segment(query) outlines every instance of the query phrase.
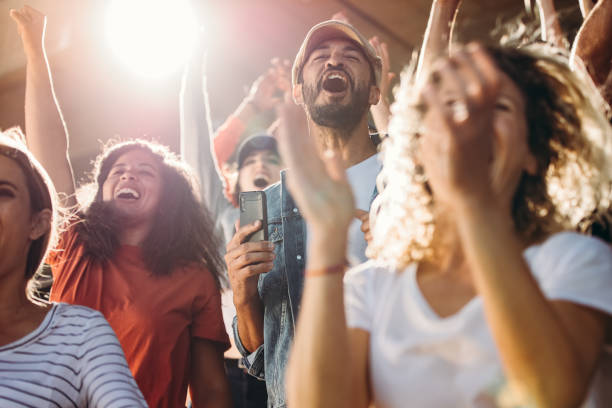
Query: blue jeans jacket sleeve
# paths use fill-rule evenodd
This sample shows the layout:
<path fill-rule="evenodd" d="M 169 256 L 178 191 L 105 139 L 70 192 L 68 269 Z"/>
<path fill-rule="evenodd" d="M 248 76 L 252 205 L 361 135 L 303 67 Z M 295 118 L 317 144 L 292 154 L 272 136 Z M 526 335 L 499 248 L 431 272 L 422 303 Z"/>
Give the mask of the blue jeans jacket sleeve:
<path fill-rule="evenodd" d="M 265 380 L 264 349 L 264 344 L 260 345 L 254 352 L 250 353 L 245 348 L 241 341 L 238 331 L 237 316 L 235 316 L 232 324 L 235 343 L 239 351 L 243 357 L 242 362 L 246 368 L 249 374 L 261 380 Z"/>

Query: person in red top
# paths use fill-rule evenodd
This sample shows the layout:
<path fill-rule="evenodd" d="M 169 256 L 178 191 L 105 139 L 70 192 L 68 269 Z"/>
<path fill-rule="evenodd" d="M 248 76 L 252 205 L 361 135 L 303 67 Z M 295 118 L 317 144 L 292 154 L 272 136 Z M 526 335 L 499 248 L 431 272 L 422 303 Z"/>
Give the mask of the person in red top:
<path fill-rule="evenodd" d="M 56 102 L 44 47 L 45 15 L 27 6 L 10 12 L 19 28 L 27 59 L 26 82 L 26 132 L 30 149 L 48 171 L 58 191 L 64 194 L 63 206 L 80 210 L 67 221 L 57 249 L 48 260 L 52 266 L 54 281 L 51 300 L 88 306 L 102 312 L 116 333 L 125 353 L 130 368 L 148 404 L 152 407 L 184 407 L 188 386 L 194 407 L 229 407 L 231 402 L 223 365 L 223 351 L 230 346 L 221 315 L 219 280 L 222 264 L 210 217 L 197 199 L 188 167 L 165 147 L 146 141 L 124 142 L 105 149 L 95 165 L 95 196 L 90 206 L 80 207 L 75 196 L 75 186 L 68 154 L 68 139 L 60 110 Z"/>

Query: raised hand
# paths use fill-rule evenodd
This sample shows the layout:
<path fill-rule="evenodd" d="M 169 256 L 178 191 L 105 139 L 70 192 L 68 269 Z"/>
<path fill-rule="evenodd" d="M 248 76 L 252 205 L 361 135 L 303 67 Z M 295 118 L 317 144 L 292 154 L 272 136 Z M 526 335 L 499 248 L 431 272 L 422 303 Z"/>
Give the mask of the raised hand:
<path fill-rule="evenodd" d="M 11 9 L 9 13 L 11 18 L 16 22 L 18 30 L 22 40 L 25 53 L 29 54 L 37 52 L 42 52 L 46 26 L 46 16 L 39 11 L 27 5 L 19 9 Z"/>
<path fill-rule="evenodd" d="M 612 104 L 612 99 L 610 94 L 612 66 L 612 0 L 599 0 L 584 21 L 575 38 L 572 51 L 571 61 L 573 66 L 582 69 L 586 70 L 608 104 Z"/>
<path fill-rule="evenodd" d="M 328 151 L 322 154 L 317 147 L 314 138 L 309 134 L 303 109 L 287 98 L 283 104 L 277 109 L 277 115 L 280 119 L 278 132 L 279 148 L 284 161 L 289 169 L 288 176 L 289 189 L 299 208 L 314 234 L 330 235 L 336 233 L 346 239 L 346 232 L 353 217 L 354 209 L 354 204 L 352 192 L 347 180 L 342 160 L 338 152 Z"/>
<path fill-rule="evenodd" d="M 499 87 L 501 73 L 483 48 L 478 45 L 472 45 L 436 63 L 429 80 L 422 91 L 427 110 L 425 116 L 420 155 L 430 185 L 437 200 L 452 204 L 469 197 L 490 197 L 493 193 L 490 179 L 494 132 L 493 119 Z"/>
<path fill-rule="evenodd" d="M 555 8 L 553 0 L 537 0 L 539 10 L 539 14 L 541 22 L 541 34 L 542 40 L 562 49 L 567 49 L 569 45 L 558 19 L 558 14 Z"/>
<path fill-rule="evenodd" d="M 395 73 L 390 71 L 390 59 L 388 50 L 388 46 L 386 42 L 382 41 L 376 36 L 373 36 L 369 41 L 382 61 L 381 80 L 379 87 L 381 94 L 381 102 L 384 98 L 388 102 L 388 98 L 391 88 L 391 84 L 396 75 Z"/>
<path fill-rule="evenodd" d="M 272 65 L 267 72 L 258 77 L 252 85 L 247 99 L 255 108 L 259 112 L 267 111 L 273 108 L 282 102 L 284 93 L 288 91 L 290 87 L 290 79 L 289 75 L 290 69 L 288 60 L 281 60 L 276 58 L 271 61 Z"/>
<path fill-rule="evenodd" d="M 579 0 L 579 5 L 583 18 L 586 18 L 587 16 L 593 8 L 594 6 L 594 1 L 592 0 Z"/>
<path fill-rule="evenodd" d="M 369 41 L 375 50 L 377 54 L 381 59 L 382 63 L 381 80 L 379 86 L 381 97 L 379 103 L 371 106 L 370 110 L 376 126 L 379 133 L 383 134 L 387 133 L 391 114 L 390 111 L 390 103 L 389 99 L 391 84 L 396 75 L 390 71 L 390 61 L 388 47 L 386 43 L 379 40 L 378 36 L 373 36 Z"/>

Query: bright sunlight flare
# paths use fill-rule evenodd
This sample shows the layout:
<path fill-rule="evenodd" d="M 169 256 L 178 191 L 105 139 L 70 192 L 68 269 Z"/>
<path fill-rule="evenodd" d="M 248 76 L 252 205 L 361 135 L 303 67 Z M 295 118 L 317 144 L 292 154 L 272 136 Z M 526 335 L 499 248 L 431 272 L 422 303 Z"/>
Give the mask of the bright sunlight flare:
<path fill-rule="evenodd" d="M 188 0 L 113 0 L 108 3 L 105 26 L 106 36 L 113 51 L 130 70 L 147 77 L 160 77 L 176 71 L 187 59 L 195 42 L 196 24 L 192 9 Z"/>

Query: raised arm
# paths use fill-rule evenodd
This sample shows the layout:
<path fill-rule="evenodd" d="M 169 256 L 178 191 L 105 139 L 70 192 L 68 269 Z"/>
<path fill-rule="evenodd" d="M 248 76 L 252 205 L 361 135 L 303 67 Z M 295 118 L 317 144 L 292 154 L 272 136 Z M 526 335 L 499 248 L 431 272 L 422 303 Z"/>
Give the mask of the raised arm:
<path fill-rule="evenodd" d="M 270 113 L 282 100 L 282 95 L 290 89 L 290 83 L 289 72 L 290 68 L 289 61 L 274 58 L 268 70 L 257 78 L 253 83 L 247 95 L 236 109 L 219 129 L 214 143 L 217 160 L 222 163 L 228 160 L 239 140 L 240 134 L 244 132 L 253 133 L 263 131 L 269 124 L 269 120 L 262 119 L 261 114 Z M 234 146 L 230 146 L 233 142 Z"/>
<path fill-rule="evenodd" d="M 254 81 L 248 94 L 234 111 L 219 128 L 213 142 L 213 150 L 219 167 L 223 166 L 230 158 L 240 141 L 240 136 L 245 133 L 248 135 L 259 132 L 263 132 L 270 124 L 269 114 L 272 110 L 282 99 L 281 95 L 290 88 L 289 69 L 289 61 L 276 58 L 272 60 L 271 67 Z M 231 200 L 229 181 L 224 178 L 226 196 Z"/>
<path fill-rule="evenodd" d="M 204 73 L 205 57 L 203 52 L 197 52 L 186 67 L 183 77 L 180 94 L 180 147 L 182 157 L 192 168 L 199 178 L 201 199 L 215 220 L 230 203 L 224 196 L 224 190 L 221 172 L 212 154 L 212 137 L 213 133 L 210 114 L 210 107 L 208 103 L 207 80 Z"/>
<path fill-rule="evenodd" d="M 594 6 L 594 4 L 593 0 L 579 0 L 579 5 L 583 18 L 586 18 Z"/>
<path fill-rule="evenodd" d="M 567 49 L 569 44 L 561 28 L 558 18 L 558 14 L 554 5 L 554 0 L 538 0 L 538 5 L 541 29 L 541 36 L 542 40 L 560 48 Z"/>
<path fill-rule="evenodd" d="M 390 106 L 390 100 L 391 84 L 396 74 L 390 71 L 390 60 L 387 43 L 383 42 L 376 36 L 370 39 L 370 42 L 376 51 L 382 62 L 381 81 L 379 86 L 381 97 L 379 101 L 376 105 L 372 105 L 370 109 L 371 114 L 377 129 L 380 135 L 383 136 L 388 133 L 388 125 L 391 117 Z"/>
<path fill-rule="evenodd" d="M 308 224 L 309 242 L 303 295 L 294 344 L 291 352 L 287 374 L 287 389 L 288 405 L 292 407 L 367 407 L 369 401 L 366 370 L 368 335 L 363 331 L 348 330 L 344 311 L 343 282 L 348 227 L 352 220 L 354 205 L 351 189 L 347 181 L 343 164 L 337 151 L 333 156 L 320 157 L 313 139 L 309 136 L 301 108 L 289 101 L 279 108 L 280 125 L 278 138 L 283 159 L 288 166 L 288 182 L 291 193 Z"/>
<path fill-rule="evenodd" d="M 580 58 L 597 85 L 601 84 L 605 78 L 612 63 L 612 1 L 608 0 L 600 0 L 586 17 L 575 38 L 572 48 L 571 59 Z"/>
<path fill-rule="evenodd" d="M 26 74 L 25 109 L 26 137 L 30 149 L 48 172 L 62 200 L 62 204 L 69 207 L 76 204 L 74 179 L 68 155 L 68 133 L 54 92 L 52 79 L 44 45 L 46 22 L 46 16 L 29 6 L 25 6 L 21 9 L 9 11 L 11 18 L 16 22 L 22 41 L 27 63 Z"/>
<path fill-rule="evenodd" d="M 452 32 L 455 20 L 460 4 L 462 0 L 433 0 L 429 18 L 423 41 L 421 48 L 417 69 L 417 78 L 421 78 L 424 72 L 428 71 L 433 61 L 444 55 L 448 55 L 452 38 Z"/>
<path fill-rule="evenodd" d="M 612 106 L 612 0 L 599 0 L 583 23 L 576 37 L 572 48 L 571 61 L 573 66 L 578 67 L 583 66 L 608 103 Z"/>

